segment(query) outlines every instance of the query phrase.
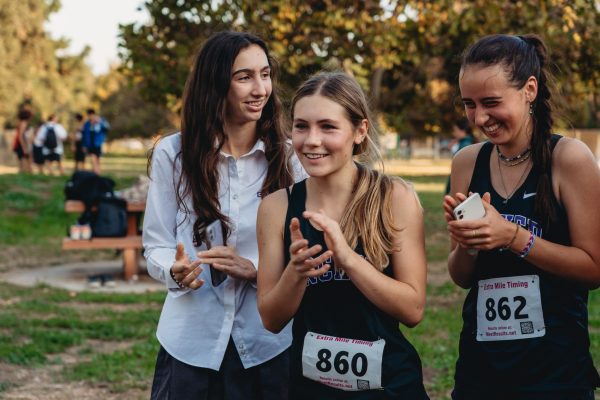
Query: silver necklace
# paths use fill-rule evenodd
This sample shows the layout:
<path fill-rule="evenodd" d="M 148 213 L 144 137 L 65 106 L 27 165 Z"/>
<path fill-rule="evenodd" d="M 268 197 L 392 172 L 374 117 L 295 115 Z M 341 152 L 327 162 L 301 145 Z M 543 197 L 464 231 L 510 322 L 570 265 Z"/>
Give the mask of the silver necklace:
<path fill-rule="evenodd" d="M 500 157 L 497 157 L 498 163 L 498 167 L 502 186 L 507 196 L 503 201 L 503 204 L 507 204 L 508 200 L 509 201 L 519 188 L 529 168 L 526 165 L 522 173 L 513 190 L 509 193 L 506 187 L 502 172 L 501 167 Z M 524 159 L 526 160 L 520 161 L 518 162 L 519 164 L 528 159 L 530 157 L 528 157 Z"/>
<path fill-rule="evenodd" d="M 496 145 L 496 151 L 499 161 L 502 161 L 503 164 L 510 167 L 518 165 L 527 160 L 531 155 L 531 148 L 529 147 L 521 153 L 513 157 L 507 157 L 502 154 L 499 149 L 498 145 Z"/>

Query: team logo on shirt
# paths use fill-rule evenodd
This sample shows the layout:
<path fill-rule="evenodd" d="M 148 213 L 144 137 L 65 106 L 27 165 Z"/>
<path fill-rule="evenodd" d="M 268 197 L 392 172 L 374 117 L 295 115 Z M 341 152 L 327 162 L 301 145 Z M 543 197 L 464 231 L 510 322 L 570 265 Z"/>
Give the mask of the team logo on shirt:
<path fill-rule="evenodd" d="M 541 226 L 537 222 L 532 219 L 526 217 L 526 216 L 515 214 L 501 214 L 507 221 L 515 223 L 526 229 L 534 235 L 541 238 L 543 233 Z"/>

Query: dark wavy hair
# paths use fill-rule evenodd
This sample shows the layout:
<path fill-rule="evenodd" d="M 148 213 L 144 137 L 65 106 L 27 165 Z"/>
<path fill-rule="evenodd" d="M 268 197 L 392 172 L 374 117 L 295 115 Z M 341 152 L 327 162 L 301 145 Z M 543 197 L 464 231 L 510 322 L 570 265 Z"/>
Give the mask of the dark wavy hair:
<path fill-rule="evenodd" d="M 197 55 L 192 69 L 189 74 L 185 86 L 181 116 L 181 150 L 176 159 L 181 158 L 181 173 L 176 185 L 176 193 L 178 205 L 189 213 L 187 206 L 183 199 L 190 195 L 197 219 L 194 223 L 194 237 L 197 242 L 204 241 L 204 228 L 218 218 L 222 222 L 225 239 L 230 233 L 230 219 L 221 212 L 218 196 L 219 184 L 219 174 L 218 170 L 219 154 L 225 140 L 224 130 L 226 98 L 231 82 L 233 64 L 240 51 L 255 44 L 263 49 L 269 61 L 273 90 L 264 108 L 256 129 L 257 137 L 264 141 L 268 170 L 260 192 L 262 196 L 293 183 L 288 154 L 287 136 L 284 129 L 282 106 L 275 89 L 277 66 L 276 61 L 271 57 L 264 41 L 249 33 L 223 31 L 212 35 L 203 45 Z"/>
<path fill-rule="evenodd" d="M 552 187 L 550 175 L 552 156 L 550 143 L 553 123 L 553 106 L 551 102 L 552 93 L 550 87 L 552 78 L 548 68 L 548 61 L 547 48 L 539 36 L 531 34 L 519 36 L 498 34 L 484 37 L 467 49 L 463 57 L 461 69 L 468 65 L 501 65 L 505 70 L 509 81 L 516 89 L 521 89 L 532 75 L 538 81 L 538 94 L 532 105 L 533 109 L 533 132 L 530 143 L 532 154 L 533 168 L 541 175 L 537 185 L 537 194 L 535 204 L 535 214 L 547 221 L 556 220 L 556 211 L 552 200 Z"/>

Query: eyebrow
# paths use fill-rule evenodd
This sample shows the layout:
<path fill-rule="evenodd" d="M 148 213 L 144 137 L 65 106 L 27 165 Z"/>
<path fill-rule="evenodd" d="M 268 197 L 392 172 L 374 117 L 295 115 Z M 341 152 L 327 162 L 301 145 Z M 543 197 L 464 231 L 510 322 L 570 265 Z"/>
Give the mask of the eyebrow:
<path fill-rule="evenodd" d="M 337 124 L 338 122 L 338 121 L 330 119 L 322 119 L 317 121 L 318 124 L 328 123 L 331 124 Z M 305 119 L 301 118 L 294 118 L 293 122 L 307 122 Z"/>
<path fill-rule="evenodd" d="M 491 97 L 486 97 L 480 100 L 483 102 L 488 101 L 494 101 L 499 100 L 502 98 L 499 96 L 489 96 Z M 473 101 L 473 99 L 465 97 L 461 98 L 462 101 Z"/>
<path fill-rule="evenodd" d="M 243 68 L 238 70 L 237 70 L 232 73 L 232 76 L 235 76 L 236 74 L 243 73 L 253 74 L 254 72 L 255 71 L 249 68 Z M 268 66 L 264 66 L 260 71 L 261 72 L 272 69 L 271 68 L 271 67 L 267 65 Z"/>

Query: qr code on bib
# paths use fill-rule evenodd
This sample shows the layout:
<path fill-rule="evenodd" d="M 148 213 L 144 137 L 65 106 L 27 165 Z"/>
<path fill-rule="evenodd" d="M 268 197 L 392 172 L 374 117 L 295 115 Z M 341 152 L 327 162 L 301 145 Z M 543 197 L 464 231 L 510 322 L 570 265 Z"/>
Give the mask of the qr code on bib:
<path fill-rule="evenodd" d="M 533 322 L 531 321 L 526 321 L 524 322 L 520 322 L 521 332 L 523 334 L 530 334 L 534 333 Z"/>
<path fill-rule="evenodd" d="M 370 381 L 366 380 L 357 379 L 357 388 L 360 390 L 369 390 L 370 388 L 369 382 Z"/>

